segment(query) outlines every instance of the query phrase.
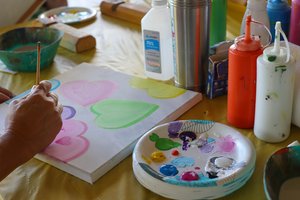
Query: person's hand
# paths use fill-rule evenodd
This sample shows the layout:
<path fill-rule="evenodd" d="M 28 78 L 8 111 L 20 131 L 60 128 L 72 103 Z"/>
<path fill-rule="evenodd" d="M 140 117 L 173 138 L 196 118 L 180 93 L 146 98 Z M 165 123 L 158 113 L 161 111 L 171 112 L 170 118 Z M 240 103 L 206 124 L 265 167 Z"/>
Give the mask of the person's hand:
<path fill-rule="evenodd" d="M 61 129 L 62 125 L 61 113 L 63 109 L 62 105 L 58 103 L 58 98 L 55 94 L 50 92 L 51 87 L 51 83 L 47 81 L 42 81 L 38 86 L 34 86 L 30 94 L 23 98 L 19 100 L 15 100 L 10 103 L 9 108 L 9 112 L 6 119 L 6 125 L 5 134 L 9 140 L 14 140 L 14 144 L 18 144 L 21 146 L 15 148 L 23 149 L 25 158 L 24 159 L 29 159 L 33 157 L 36 153 L 40 152 L 50 144 L 55 138 Z"/>
<path fill-rule="evenodd" d="M 8 90 L 4 88 L 0 87 L 0 104 L 12 98 L 13 98 L 14 94 L 13 96 L 13 93 Z"/>

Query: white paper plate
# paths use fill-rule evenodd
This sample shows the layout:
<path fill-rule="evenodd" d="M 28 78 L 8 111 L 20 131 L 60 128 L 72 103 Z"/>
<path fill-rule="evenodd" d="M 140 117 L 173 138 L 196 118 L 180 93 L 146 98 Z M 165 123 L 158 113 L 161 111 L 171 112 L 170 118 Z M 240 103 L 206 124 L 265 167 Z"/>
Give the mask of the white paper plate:
<path fill-rule="evenodd" d="M 52 9 L 41 14 L 38 18 L 42 23 L 57 22 L 61 23 L 70 24 L 87 21 L 92 19 L 95 18 L 96 14 L 96 10 L 84 7 L 69 7 L 65 6 L 67 7 L 61 7 L 53 9 Z"/>
<path fill-rule="evenodd" d="M 145 187 L 154 192 L 166 197 L 174 199 L 215 199 L 229 194 L 243 186 L 251 176 L 254 170 L 256 156 L 254 148 L 251 142 L 236 130 L 228 126 L 210 121 L 198 120 L 188 120 L 184 121 L 177 121 L 161 125 L 154 128 L 145 134 L 137 143 L 133 153 L 133 167 L 134 173 L 138 181 Z"/>

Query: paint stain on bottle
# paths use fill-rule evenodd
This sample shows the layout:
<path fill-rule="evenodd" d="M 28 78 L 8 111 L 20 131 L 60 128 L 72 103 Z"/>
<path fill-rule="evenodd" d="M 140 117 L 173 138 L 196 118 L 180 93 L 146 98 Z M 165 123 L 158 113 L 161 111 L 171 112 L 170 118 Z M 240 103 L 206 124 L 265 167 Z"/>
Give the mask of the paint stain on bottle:
<path fill-rule="evenodd" d="M 275 72 L 276 72 L 280 70 L 281 72 L 282 73 L 287 70 L 287 66 L 283 65 L 279 65 L 281 66 L 276 66 L 275 68 Z"/>
<path fill-rule="evenodd" d="M 268 57 L 268 61 L 273 62 L 275 61 L 277 57 L 273 55 L 269 55 Z"/>

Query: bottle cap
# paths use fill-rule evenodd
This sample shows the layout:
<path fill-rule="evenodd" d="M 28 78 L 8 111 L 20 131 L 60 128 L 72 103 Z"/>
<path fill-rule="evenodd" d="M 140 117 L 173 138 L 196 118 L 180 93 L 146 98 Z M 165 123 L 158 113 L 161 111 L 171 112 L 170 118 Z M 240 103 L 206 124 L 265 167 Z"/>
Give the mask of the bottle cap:
<path fill-rule="evenodd" d="M 288 2 L 285 0 L 268 0 L 267 7 L 269 9 L 284 9 L 285 7 L 289 7 Z"/>
<path fill-rule="evenodd" d="M 264 0 L 248 0 L 247 3 L 247 8 L 251 9 L 249 10 L 254 10 L 256 11 L 261 10 L 265 11 L 266 9 L 266 1 Z"/>
<path fill-rule="evenodd" d="M 281 27 L 281 22 L 279 21 L 277 21 L 275 27 L 275 36 L 274 45 L 275 46 L 266 48 L 263 53 L 264 60 L 270 62 L 283 63 L 287 63 L 289 62 L 291 57 L 290 54 L 290 50 L 288 41 L 286 36 Z M 286 47 L 281 47 L 280 44 L 280 33 L 283 37 L 285 42 Z"/>
<path fill-rule="evenodd" d="M 167 4 L 167 0 L 152 0 L 152 6 L 159 6 L 166 5 Z"/>
<path fill-rule="evenodd" d="M 248 15 L 246 19 L 245 34 L 245 35 L 240 36 L 235 39 L 235 45 L 237 50 L 242 51 L 256 51 L 262 48 L 261 42 L 259 38 L 259 36 L 251 36 L 251 22 L 253 22 L 251 16 L 252 15 Z"/>

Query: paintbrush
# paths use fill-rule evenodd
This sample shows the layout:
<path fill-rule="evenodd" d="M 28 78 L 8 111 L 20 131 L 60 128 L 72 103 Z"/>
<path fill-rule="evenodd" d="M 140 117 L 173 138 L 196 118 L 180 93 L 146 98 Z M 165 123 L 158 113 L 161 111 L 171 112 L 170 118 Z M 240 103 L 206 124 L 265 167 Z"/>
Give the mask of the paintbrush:
<path fill-rule="evenodd" d="M 36 73 L 36 83 L 34 84 L 38 85 L 40 82 L 40 60 L 41 54 L 40 56 L 41 50 L 41 43 L 39 40 L 37 43 L 37 58 Z"/>

